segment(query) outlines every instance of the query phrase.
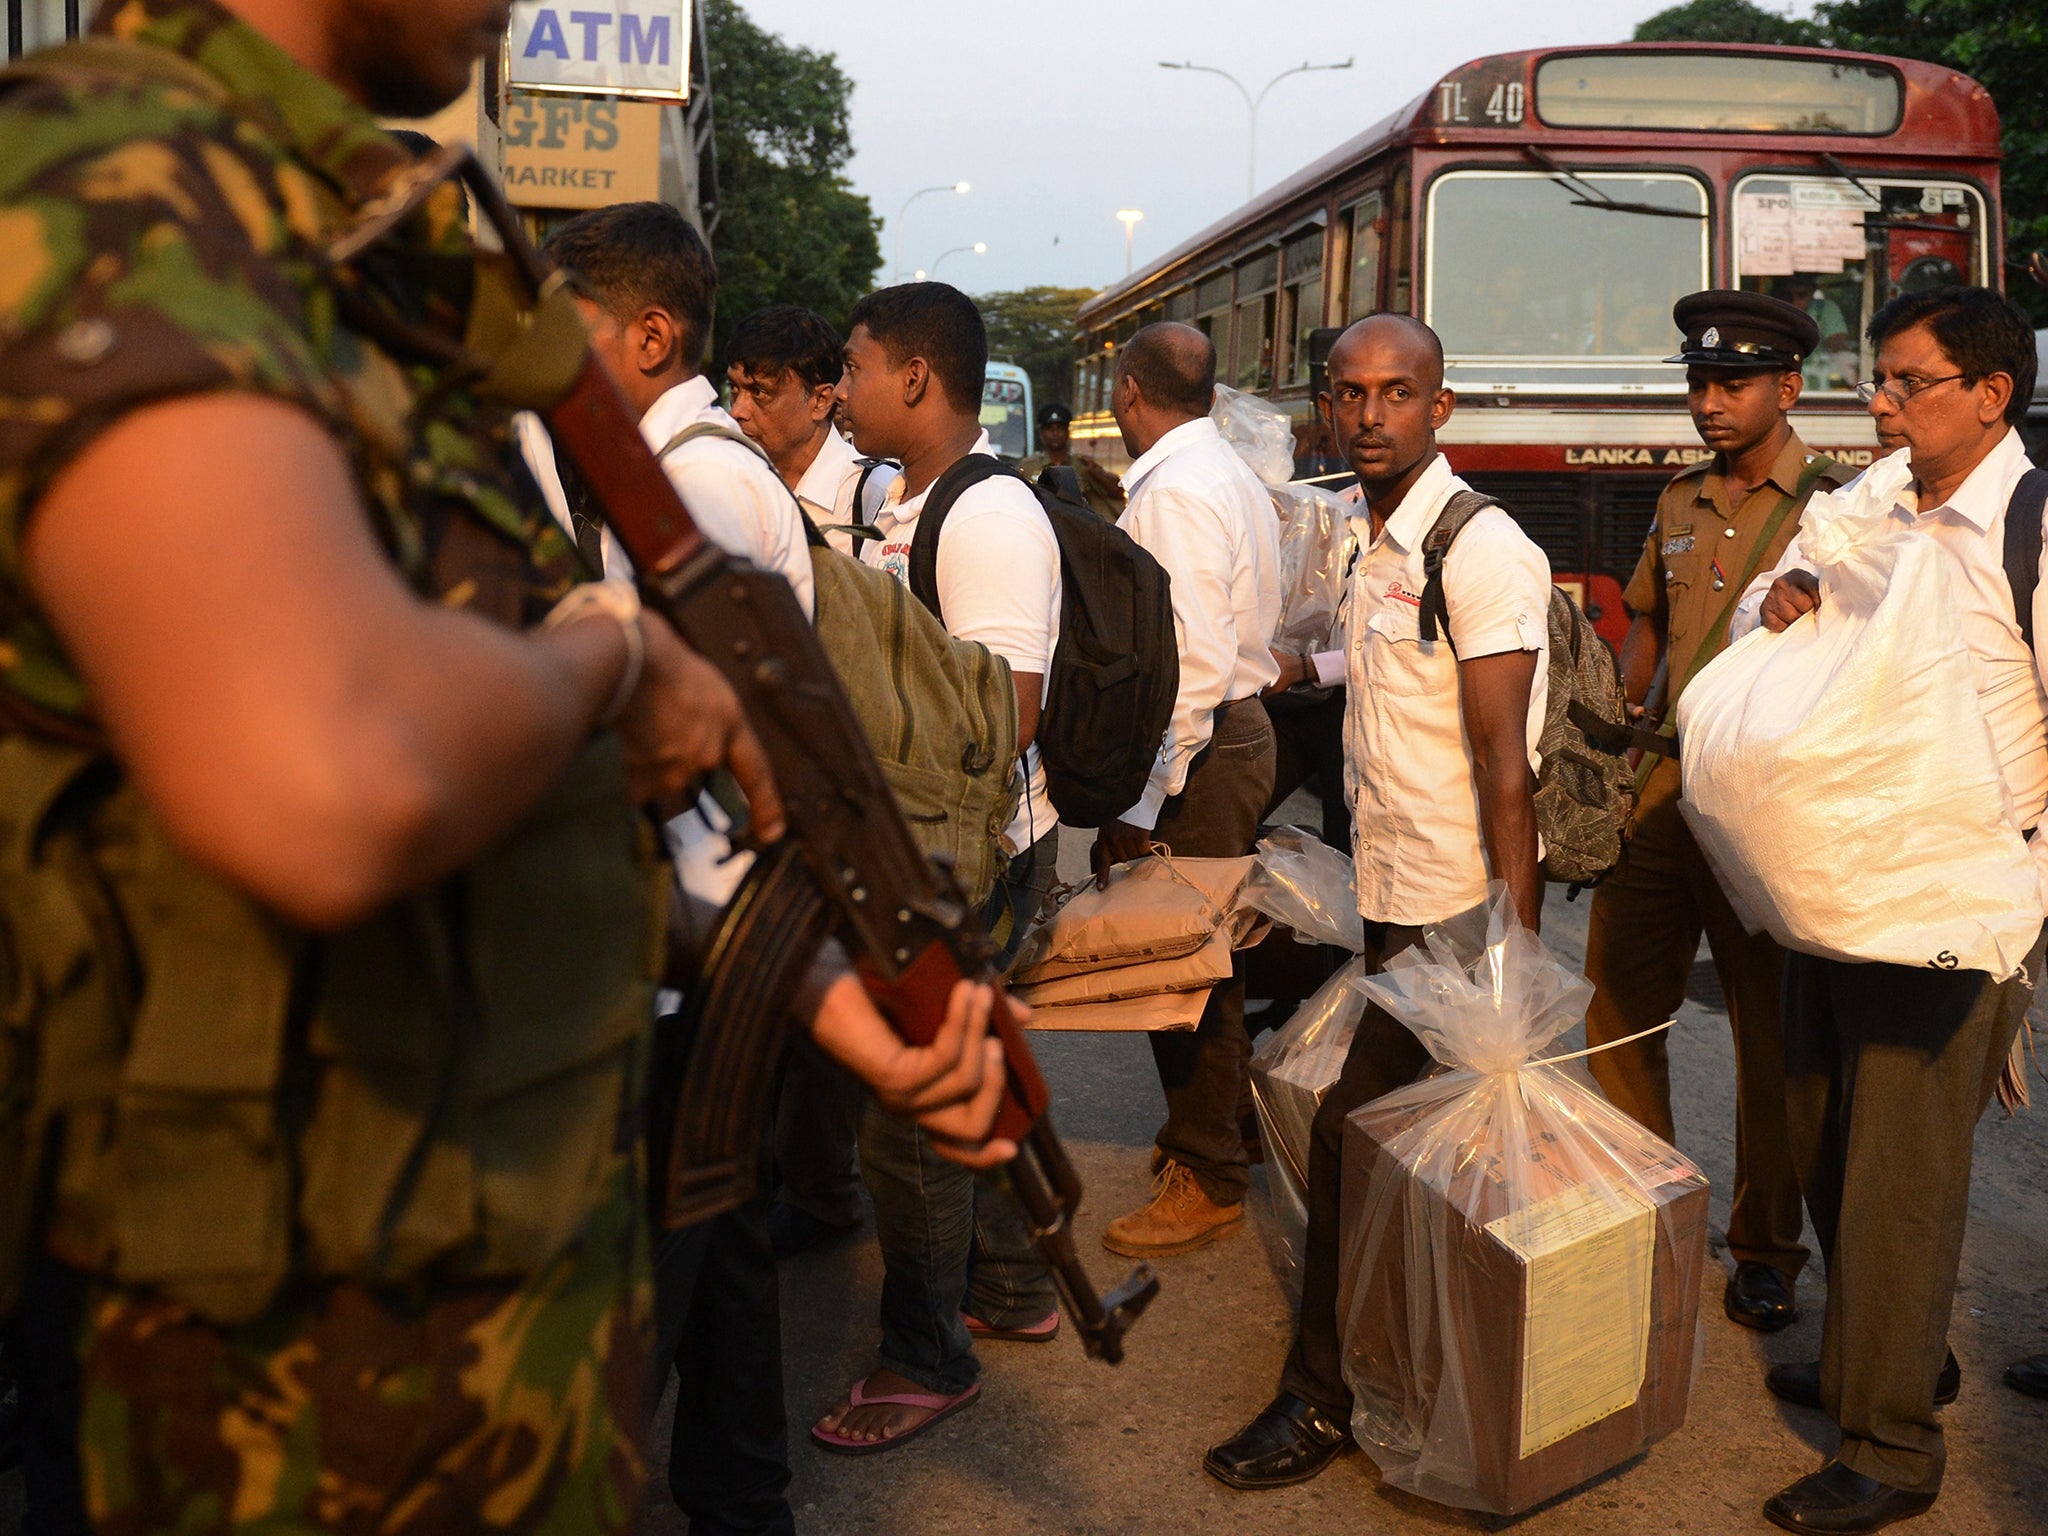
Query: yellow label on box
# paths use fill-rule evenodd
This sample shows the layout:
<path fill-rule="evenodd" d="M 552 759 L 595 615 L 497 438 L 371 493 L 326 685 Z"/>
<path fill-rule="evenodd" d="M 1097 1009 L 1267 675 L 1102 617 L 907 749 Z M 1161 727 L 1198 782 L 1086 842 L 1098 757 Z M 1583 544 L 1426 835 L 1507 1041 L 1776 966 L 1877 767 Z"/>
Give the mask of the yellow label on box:
<path fill-rule="evenodd" d="M 1636 1191 L 1617 1183 L 1591 1181 L 1488 1222 L 1486 1231 L 1523 1261 L 1525 1326 L 1522 1381 L 1520 1454 L 1524 1459 L 1636 1402 L 1646 1370 L 1655 1239 L 1655 1212 Z"/>

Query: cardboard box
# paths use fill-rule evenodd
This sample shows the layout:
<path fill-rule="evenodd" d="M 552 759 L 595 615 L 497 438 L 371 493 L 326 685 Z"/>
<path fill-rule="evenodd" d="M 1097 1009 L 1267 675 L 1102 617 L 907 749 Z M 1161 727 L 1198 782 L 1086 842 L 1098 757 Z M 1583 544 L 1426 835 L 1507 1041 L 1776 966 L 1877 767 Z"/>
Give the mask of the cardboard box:
<path fill-rule="evenodd" d="M 1517 1514 L 1618 1465 L 1683 1425 L 1698 1351 L 1698 1311 L 1707 1247 L 1708 1182 L 1689 1161 L 1559 1069 L 1533 1068 L 1518 1074 L 1461 1075 L 1475 1090 L 1453 1108 L 1426 1098 L 1426 1083 L 1360 1108 L 1345 1125 L 1342 1250 L 1351 1266 L 1340 1302 L 1347 1374 L 1358 1400 L 1360 1439 L 1391 1484 L 1445 1503 L 1503 1514 Z M 1447 1149 L 1443 1131 L 1462 1133 Z"/>

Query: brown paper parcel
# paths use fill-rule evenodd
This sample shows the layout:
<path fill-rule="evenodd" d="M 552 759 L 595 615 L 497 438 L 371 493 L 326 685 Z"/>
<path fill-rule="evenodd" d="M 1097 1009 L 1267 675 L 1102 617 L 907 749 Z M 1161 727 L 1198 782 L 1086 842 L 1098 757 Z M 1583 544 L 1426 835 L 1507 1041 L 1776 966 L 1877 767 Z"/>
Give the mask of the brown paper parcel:
<path fill-rule="evenodd" d="M 1628 1459 L 1683 1425 L 1699 1348 L 1698 1309 L 1707 1245 L 1708 1184 L 1696 1167 L 1561 1067 L 1534 1065 L 1510 1072 L 1447 1071 L 1363 1106 L 1346 1121 L 1343 1160 L 1344 1370 L 1355 1395 L 1353 1430 L 1391 1484 L 1444 1503 L 1509 1515 L 1525 1510 Z"/>
<path fill-rule="evenodd" d="M 1227 859 L 1150 857 L 1112 868 L 1106 889 L 1085 885 L 1028 937 L 1013 972 L 1013 983 L 1021 988 L 1063 977 L 1188 956 L 1200 951 L 1221 928 L 1236 944 L 1259 920 L 1257 913 L 1234 911 L 1237 896 L 1257 861 L 1250 855 Z"/>
<path fill-rule="evenodd" d="M 1196 951 L 1180 956 L 1079 973 L 1014 988 L 1015 995 L 1035 1009 L 1054 1009 L 1064 1005 L 1120 1001 L 1162 994 L 1206 990 L 1232 975 L 1232 947 L 1228 933 L 1218 930 Z"/>
<path fill-rule="evenodd" d="M 1191 1031 L 1197 1027 L 1212 989 L 1207 986 L 1195 991 L 1166 993 L 1105 1003 L 1083 1003 L 1035 1010 L 1029 1021 L 1029 1028 L 1050 1031 L 1142 1032 Z"/>

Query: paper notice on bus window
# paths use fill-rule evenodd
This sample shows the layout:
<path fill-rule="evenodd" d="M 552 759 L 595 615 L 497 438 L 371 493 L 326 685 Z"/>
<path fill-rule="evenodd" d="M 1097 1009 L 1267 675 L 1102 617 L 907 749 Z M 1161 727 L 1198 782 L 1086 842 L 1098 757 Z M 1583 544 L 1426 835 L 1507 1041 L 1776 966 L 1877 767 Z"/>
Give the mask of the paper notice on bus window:
<path fill-rule="evenodd" d="M 1791 219 L 1792 204 L 1789 193 L 1782 192 L 1745 192 L 1739 195 L 1737 221 L 1740 234 L 1739 269 L 1743 276 L 1785 276 L 1797 271 L 1792 259 Z"/>
<path fill-rule="evenodd" d="M 1860 260 L 1864 253 L 1864 214 L 1861 208 L 1805 206 L 1795 203 L 1790 218 L 1792 257 L 1795 271 L 1814 273 L 1839 273 L 1847 260 Z"/>
<path fill-rule="evenodd" d="M 1588 1182 L 1489 1222 L 1487 1231 L 1524 1262 L 1525 1343 L 1523 1355 L 1520 1454 L 1524 1459 L 1636 1402 L 1646 1371 L 1655 1236 L 1655 1211 L 1633 1189 L 1606 1182 Z"/>

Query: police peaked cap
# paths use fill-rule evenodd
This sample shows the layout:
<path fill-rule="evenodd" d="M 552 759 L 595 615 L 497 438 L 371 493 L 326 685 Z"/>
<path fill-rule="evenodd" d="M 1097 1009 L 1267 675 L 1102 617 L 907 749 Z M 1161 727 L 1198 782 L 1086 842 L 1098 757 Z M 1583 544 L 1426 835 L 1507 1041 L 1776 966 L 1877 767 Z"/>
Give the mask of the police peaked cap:
<path fill-rule="evenodd" d="M 1066 424 L 1070 422 L 1072 414 L 1068 406 L 1054 401 L 1040 406 L 1036 414 L 1036 425 L 1041 428 L 1057 424 Z"/>
<path fill-rule="evenodd" d="M 1716 289 L 1690 294 L 1675 303 L 1672 317 L 1685 338 L 1681 352 L 1665 361 L 1684 365 L 1751 370 L 1797 370 L 1820 341 L 1819 325 L 1806 311 L 1784 300 L 1750 291 Z"/>

